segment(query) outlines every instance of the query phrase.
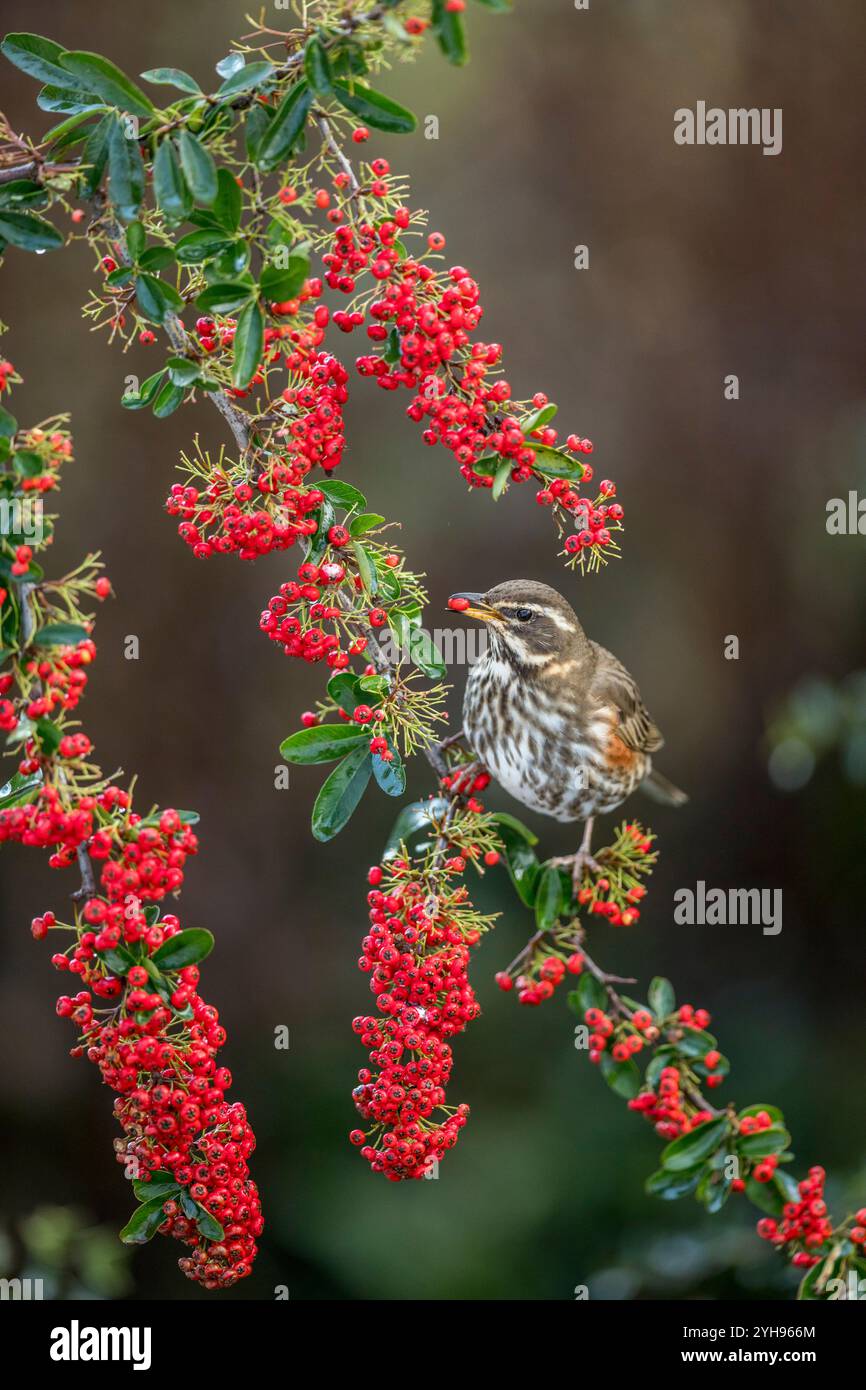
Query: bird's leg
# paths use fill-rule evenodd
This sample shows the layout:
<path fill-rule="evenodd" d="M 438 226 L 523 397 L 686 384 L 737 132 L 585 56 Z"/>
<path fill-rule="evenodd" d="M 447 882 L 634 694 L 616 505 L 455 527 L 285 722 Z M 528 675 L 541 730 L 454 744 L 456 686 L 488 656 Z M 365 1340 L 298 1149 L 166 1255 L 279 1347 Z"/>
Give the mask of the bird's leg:
<path fill-rule="evenodd" d="M 433 765 L 438 775 L 443 778 L 449 772 L 447 760 L 444 756 L 448 749 L 465 739 L 463 728 L 459 732 L 448 736 L 427 750 L 428 759 Z"/>
<path fill-rule="evenodd" d="M 551 864 L 558 867 L 571 867 L 573 891 L 576 897 L 581 886 L 584 870 L 588 868 L 591 872 L 598 873 L 602 871 L 601 866 L 590 852 L 591 839 L 594 822 L 594 817 L 588 817 L 585 823 L 583 836 L 580 847 L 574 855 L 551 860 Z"/>

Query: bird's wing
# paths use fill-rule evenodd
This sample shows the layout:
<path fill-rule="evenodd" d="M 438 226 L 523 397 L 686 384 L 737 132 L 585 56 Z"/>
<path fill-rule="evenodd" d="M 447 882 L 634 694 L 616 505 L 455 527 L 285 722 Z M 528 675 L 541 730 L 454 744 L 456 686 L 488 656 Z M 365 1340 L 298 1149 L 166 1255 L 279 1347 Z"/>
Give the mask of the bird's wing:
<path fill-rule="evenodd" d="M 623 665 L 609 651 L 593 643 L 596 648 L 597 662 L 589 693 L 602 703 L 611 705 L 619 712 L 619 721 L 616 731 L 626 744 L 637 751 L 651 753 L 663 747 L 664 740 L 642 700 L 636 682 Z"/>

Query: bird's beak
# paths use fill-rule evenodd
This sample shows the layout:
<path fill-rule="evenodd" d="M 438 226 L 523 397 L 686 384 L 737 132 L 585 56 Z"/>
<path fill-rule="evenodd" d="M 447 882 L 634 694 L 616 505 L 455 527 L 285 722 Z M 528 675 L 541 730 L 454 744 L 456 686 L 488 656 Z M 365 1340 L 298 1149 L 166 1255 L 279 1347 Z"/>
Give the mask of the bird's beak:
<path fill-rule="evenodd" d="M 486 602 L 482 594 L 474 592 L 462 592 L 451 595 L 448 602 L 450 607 L 467 616 L 487 622 L 501 617 L 500 612 Z M 455 607 L 454 603 L 455 599 L 461 601 L 459 607 Z"/>

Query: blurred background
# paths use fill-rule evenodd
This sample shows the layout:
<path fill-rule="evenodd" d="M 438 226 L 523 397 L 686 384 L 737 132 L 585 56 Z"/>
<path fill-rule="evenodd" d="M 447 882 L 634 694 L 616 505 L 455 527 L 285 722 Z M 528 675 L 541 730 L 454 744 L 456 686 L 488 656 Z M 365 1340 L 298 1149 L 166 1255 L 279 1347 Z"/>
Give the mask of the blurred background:
<path fill-rule="evenodd" d="M 595 929 L 595 956 L 622 974 L 671 976 L 682 1000 L 706 1006 L 734 1072 L 720 1096 L 781 1105 L 795 1136 L 799 1166 L 826 1163 L 834 1211 L 866 1201 L 863 1033 L 866 757 L 864 537 L 826 534 L 826 501 L 866 486 L 866 378 L 862 62 L 866 9 L 856 0 L 817 9 L 785 0 L 596 0 L 582 13 L 567 0 L 518 0 L 510 17 L 469 4 L 470 68 L 451 69 L 430 42 L 417 64 L 393 73 L 386 90 L 441 123 L 438 142 L 417 135 L 370 142 L 413 175 L 414 196 L 483 287 L 486 337 L 506 343 L 506 372 L 518 397 L 543 388 L 559 405 L 561 426 L 594 439 L 596 476 L 616 478 L 627 521 L 623 559 L 583 582 L 561 570 L 549 518 L 520 487 L 499 503 L 467 493 L 448 454 L 426 449 L 398 398 L 353 377 L 345 476 L 363 487 L 373 508 L 403 519 L 402 544 L 428 577 L 435 613 L 451 592 L 524 575 L 560 585 L 591 633 L 628 663 L 668 741 L 661 765 L 693 798 L 681 812 L 630 803 L 659 832 L 661 857 L 639 925 L 629 930 Z M 355 963 L 365 924 L 365 873 L 389 832 L 396 804 L 374 793 L 335 845 L 316 845 L 308 829 L 318 770 L 293 768 L 290 791 L 274 790 L 278 745 L 320 691 L 320 672 L 283 659 L 257 631 L 258 613 L 287 571 L 285 562 L 195 561 L 161 509 L 180 452 L 197 428 L 207 446 L 223 442 L 219 417 L 204 404 L 161 421 L 119 407 L 126 374 L 148 375 L 156 358 L 137 344 L 125 358 L 77 316 L 89 288 L 90 257 L 82 248 L 38 258 L 10 251 L 0 277 L 3 350 L 26 377 L 13 402 L 22 423 L 70 408 L 78 457 L 64 477 L 56 567 L 100 548 L 118 596 L 98 613 L 99 656 L 83 713 L 102 765 L 139 773 L 139 800 L 200 810 L 201 856 L 189 865 L 181 917 L 217 934 L 203 982 L 230 1033 L 224 1056 L 259 1137 L 254 1166 L 269 1223 L 254 1275 L 224 1297 L 270 1299 L 281 1285 L 296 1299 L 570 1299 L 579 1284 L 597 1298 L 782 1298 L 791 1286 L 779 1260 L 753 1235 L 754 1211 L 733 1200 L 719 1217 L 643 1195 L 660 1144 L 575 1050 L 565 1002 L 523 1011 L 492 984 L 531 929 L 500 878 L 489 874 L 478 902 L 505 912 L 473 967 L 485 1016 L 457 1041 L 451 1099 L 472 1105 L 472 1121 L 435 1182 L 392 1185 L 372 1176 L 345 1138 L 356 1119 L 349 1093 L 365 1057 L 349 1025 L 370 997 Z M 67 1268 L 55 1288 L 163 1299 L 207 1298 L 176 1272 L 177 1246 L 159 1239 L 104 1275 L 63 1254 L 87 1231 L 120 1228 L 131 1202 L 113 1158 L 111 1098 L 88 1063 L 68 1059 L 73 1030 L 53 1015 L 58 982 L 28 923 L 69 889 L 36 855 L 4 847 L 0 968 L 3 1261 L 8 1268 Z M 207 81 L 245 23 L 239 0 L 121 6 L 103 1 L 1 0 L 3 31 L 27 29 L 106 54 L 132 73 L 172 63 Z M 673 142 L 673 111 L 696 104 L 784 108 L 784 153 L 769 159 L 757 148 L 681 148 Z M 784 930 L 675 925 L 672 893 L 696 883 L 784 890 Z M 15 128 L 43 131 L 53 120 L 35 108 L 36 84 L 4 65 L 2 104 Z M 533 820 L 550 853 L 573 849 L 568 828 Z M 140 636 L 139 663 L 123 660 L 125 635 Z M 723 378 L 739 375 L 740 400 L 724 400 Z M 589 246 L 589 270 L 573 269 L 575 245 Z M 278 1025 L 291 1029 L 290 1051 L 273 1048 Z M 426 767 L 417 766 L 411 791 L 427 794 Z M 739 637 L 739 660 L 723 658 L 728 635 Z M 500 792 L 490 805 L 517 810 Z"/>

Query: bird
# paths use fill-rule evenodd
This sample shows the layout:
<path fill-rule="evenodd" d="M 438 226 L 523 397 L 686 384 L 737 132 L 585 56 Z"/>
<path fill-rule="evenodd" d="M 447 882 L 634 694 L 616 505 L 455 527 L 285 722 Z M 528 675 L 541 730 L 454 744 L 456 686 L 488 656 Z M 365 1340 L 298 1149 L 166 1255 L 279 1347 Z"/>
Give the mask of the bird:
<path fill-rule="evenodd" d="M 483 593 L 467 592 L 452 595 L 447 606 L 485 624 L 490 636 L 483 656 L 470 667 L 464 697 L 462 739 L 470 751 L 507 792 L 526 807 L 564 822 L 584 821 L 583 839 L 576 853 L 555 862 L 570 866 L 576 892 L 587 868 L 596 873 L 601 868 L 590 852 L 595 816 L 614 810 L 639 786 L 663 805 L 682 806 L 689 797 L 653 767 L 652 755 L 663 747 L 663 737 L 643 702 L 636 680 L 614 655 L 587 636 L 571 604 L 553 588 L 541 582 L 520 579 L 500 583 Z"/>

